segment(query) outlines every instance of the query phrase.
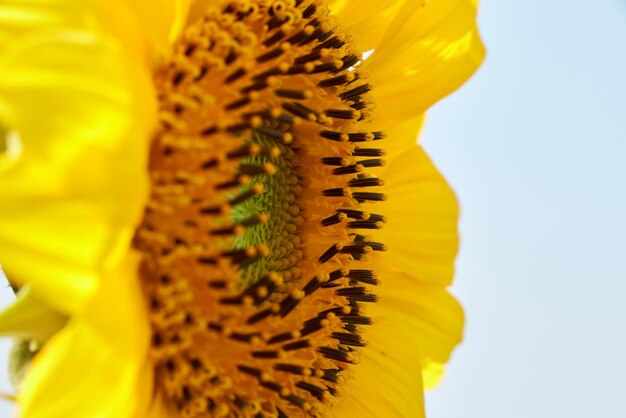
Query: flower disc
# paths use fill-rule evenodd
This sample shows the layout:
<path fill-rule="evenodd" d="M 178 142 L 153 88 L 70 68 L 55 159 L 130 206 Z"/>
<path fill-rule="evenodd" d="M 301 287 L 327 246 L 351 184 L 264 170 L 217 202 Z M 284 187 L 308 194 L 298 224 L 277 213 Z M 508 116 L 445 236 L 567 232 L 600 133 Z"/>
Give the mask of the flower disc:
<path fill-rule="evenodd" d="M 154 74 L 160 101 L 160 124 L 151 144 L 150 171 L 152 189 L 142 225 L 136 233 L 135 246 L 143 252 L 142 276 L 153 331 L 152 350 L 157 387 L 166 401 L 186 417 L 231 416 L 322 416 L 339 400 L 341 384 L 349 377 L 349 366 L 358 363 L 360 348 L 365 346 L 361 327 L 371 324 L 362 303 L 377 301 L 371 289 L 379 282 L 367 262 L 369 252 L 385 250 L 384 244 L 368 239 L 366 231 L 383 227 L 384 216 L 363 210 L 363 204 L 384 200 L 383 181 L 367 170 L 384 165 L 381 148 L 360 146 L 383 138 L 383 133 L 366 129 L 373 106 L 368 94 L 371 87 L 357 69 L 361 54 L 318 1 L 232 1 L 222 9 L 212 8 L 197 22 L 189 26 L 169 57 Z"/>

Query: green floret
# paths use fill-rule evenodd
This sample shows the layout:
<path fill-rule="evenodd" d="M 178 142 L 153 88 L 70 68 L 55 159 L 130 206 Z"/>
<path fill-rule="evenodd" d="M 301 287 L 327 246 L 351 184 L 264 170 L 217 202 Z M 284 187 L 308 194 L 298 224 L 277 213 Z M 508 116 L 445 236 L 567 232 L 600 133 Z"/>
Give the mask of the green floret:
<path fill-rule="evenodd" d="M 264 192 L 255 196 L 236 206 L 233 211 L 232 218 L 235 223 L 239 223 L 253 216 L 263 213 L 267 214 L 268 218 L 267 222 L 247 227 L 243 234 L 235 237 L 235 248 L 239 249 L 262 244 L 266 244 L 270 250 L 267 257 L 261 257 L 246 265 L 241 266 L 240 272 L 244 287 L 253 284 L 270 271 L 279 272 L 285 272 L 294 265 L 288 259 L 295 248 L 290 239 L 296 234 L 296 228 L 293 222 L 293 208 L 297 207 L 296 196 L 297 179 L 294 164 L 293 151 L 286 145 L 255 133 L 249 144 L 259 144 L 263 150 L 278 146 L 282 154 L 277 158 L 261 155 L 246 157 L 242 160 L 242 164 L 251 164 L 262 165 L 267 162 L 271 162 L 277 169 L 276 173 L 272 175 L 266 174 L 255 176 L 250 185 L 245 186 L 238 190 L 237 195 L 251 188 L 252 184 L 263 184 Z"/>

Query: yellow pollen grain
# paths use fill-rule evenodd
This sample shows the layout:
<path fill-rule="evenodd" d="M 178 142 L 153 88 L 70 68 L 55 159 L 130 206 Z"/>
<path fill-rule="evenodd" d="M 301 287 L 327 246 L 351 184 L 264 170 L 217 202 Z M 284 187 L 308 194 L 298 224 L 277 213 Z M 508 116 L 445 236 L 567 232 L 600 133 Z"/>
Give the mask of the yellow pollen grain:
<path fill-rule="evenodd" d="M 222 404 L 217 405 L 214 412 L 216 417 L 225 417 L 229 414 L 230 410 L 228 406 L 228 405 L 222 403 Z"/>
<path fill-rule="evenodd" d="M 253 185 L 251 190 L 256 194 L 259 194 L 263 192 L 264 190 L 264 185 L 260 183 L 257 183 Z"/>
<path fill-rule="evenodd" d="M 269 255 L 269 248 L 266 244 L 262 244 L 257 247 L 260 254 L 265 257 Z"/>
<path fill-rule="evenodd" d="M 268 162 L 263 165 L 263 166 L 265 173 L 269 175 L 273 175 L 277 173 L 278 170 L 274 164 Z"/>
<path fill-rule="evenodd" d="M 260 154 L 262 151 L 262 149 L 260 145 L 256 144 L 253 144 L 249 146 L 249 151 L 248 151 L 251 156 L 255 156 Z"/>
<path fill-rule="evenodd" d="M 301 300 L 304 299 L 305 295 L 305 293 L 301 290 L 299 289 L 295 289 L 291 294 L 292 297 L 297 300 Z"/>
<path fill-rule="evenodd" d="M 270 149 L 270 153 L 269 154 L 271 158 L 276 159 L 281 156 L 282 152 L 278 147 L 275 146 Z"/>
<path fill-rule="evenodd" d="M 257 289 L 256 293 L 258 297 L 262 298 L 266 297 L 269 293 L 268 289 L 265 287 L 259 287 L 261 288 Z"/>
<path fill-rule="evenodd" d="M 221 381 L 221 385 L 222 389 L 228 389 L 233 387 L 233 380 L 229 377 L 223 377 Z"/>
<path fill-rule="evenodd" d="M 245 307 L 249 307 L 253 306 L 254 302 L 254 298 L 251 296 L 247 295 L 242 298 L 242 302 Z"/>
<path fill-rule="evenodd" d="M 282 111 L 280 107 L 272 107 L 270 111 L 271 117 L 276 119 L 277 118 L 281 115 Z"/>

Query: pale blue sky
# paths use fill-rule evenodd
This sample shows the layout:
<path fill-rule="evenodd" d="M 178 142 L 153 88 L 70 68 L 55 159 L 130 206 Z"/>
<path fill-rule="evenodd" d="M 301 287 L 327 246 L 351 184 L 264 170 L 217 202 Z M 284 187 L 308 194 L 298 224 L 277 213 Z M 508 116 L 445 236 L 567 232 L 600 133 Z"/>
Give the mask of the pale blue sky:
<path fill-rule="evenodd" d="M 457 191 L 463 206 L 461 226 L 463 241 L 454 293 L 462 300 L 467 313 L 466 341 L 455 353 L 442 385 L 427 396 L 428 418 L 626 418 L 626 136 L 626 2 L 619 0 L 482 0 L 480 22 L 489 55 L 484 67 L 467 86 L 432 109 L 422 142 Z M 0 374 L 0 390 L 10 390 L 4 372 Z M 0 403 L 0 418 L 9 417 L 8 405 Z M 9 290 L 0 289 L 0 300 L 8 301 Z M 0 340 L 0 355 L 6 352 L 6 343 Z"/>
<path fill-rule="evenodd" d="M 454 355 L 443 384 L 427 397 L 429 418 L 626 418 L 626 4 L 619 0 L 482 0 L 480 22 L 489 55 L 484 67 L 468 85 L 432 110 L 422 141 L 460 196 L 463 212 L 461 227 L 463 242 L 454 292 L 463 302 L 467 315 L 466 340 Z"/>

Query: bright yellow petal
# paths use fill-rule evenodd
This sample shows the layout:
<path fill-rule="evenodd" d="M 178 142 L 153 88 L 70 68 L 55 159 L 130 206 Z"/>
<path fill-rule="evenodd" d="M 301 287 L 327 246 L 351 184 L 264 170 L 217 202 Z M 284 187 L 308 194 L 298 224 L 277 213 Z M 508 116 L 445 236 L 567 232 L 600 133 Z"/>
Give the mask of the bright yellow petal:
<path fill-rule="evenodd" d="M 394 338 L 401 338 L 412 350 L 410 355 L 419 357 L 425 387 L 429 388 L 435 385 L 443 374 L 443 366 L 448 360 L 453 348 L 462 340 L 463 320 L 463 311 L 454 298 L 443 288 L 451 283 L 454 272 L 454 261 L 458 246 L 457 224 L 458 218 L 458 205 L 454 194 L 420 146 L 414 145 L 400 154 L 389 163 L 382 176 L 386 183 L 385 191 L 389 200 L 377 205 L 372 205 L 371 211 L 386 215 L 387 221 L 383 229 L 374 233 L 375 237 L 386 245 L 388 250 L 381 256 L 371 257 L 382 282 L 377 290 L 381 300 L 373 308 L 375 313 L 377 309 L 384 309 L 406 328 L 403 334 L 399 334 Z"/>
<path fill-rule="evenodd" d="M 108 342 L 92 327 L 84 322 L 76 321 L 71 324 L 45 347 L 43 351 L 36 357 L 20 395 L 19 402 L 22 418 L 56 418 L 60 417 L 75 418 L 91 417 L 96 418 L 132 418 L 135 407 L 135 396 L 137 373 L 136 368 L 123 354 L 109 346 Z"/>
<path fill-rule="evenodd" d="M 81 2 L 76 0 L 61 0 L 46 2 L 46 3 L 34 0 L 8 0 L 0 3 L 0 48 L 9 45 L 16 37 L 32 31 L 37 30 L 59 27 L 70 29 L 78 29 L 82 27 L 81 15 L 85 12 L 85 8 L 80 6 Z"/>
<path fill-rule="evenodd" d="M 403 322 L 397 320 L 396 313 L 383 304 L 368 307 L 368 315 L 374 319 L 374 325 L 368 328 L 366 335 L 368 347 L 362 351 L 360 364 L 353 369 L 353 378 L 349 380 L 342 393 L 342 402 L 333 412 L 334 417 L 393 418 L 424 418 L 420 357 L 416 353 L 415 346 L 418 342 L 414 340 L 415 332 Z"/>
<path fill-rule="evenodd" d="M 0 49 L 13 43 L 20 37 L 39 32 L 53 32 L 57 30 L 82 30 L 97 34 L 106 34 L 114 37 L 119 40 L 126 50 L 138 56 L 144 56 L 144 35 L 138 26 L 135 14 L 128 6 L 126 0 L 110 0 L 106 2 L 99 0 L 5 0 L 0 3 Z"/>
<path fill-rule="evenodd" d="M 382 176 L 385 181 L 386 201 L 372 206 L 371 211 L 378 211 L 387 218 L 387 222 L 381 230 L 376 232 L 376 238 L 382 241 L 388 249 L 384 256 L 396 270 L 406 272 L 421 282 L 442 285 L 450 285 L 454 272 L 454 261 L 458 248 L 458 239 L 457 226 L 459 210 L 455 195 L 421 147 L 416 146 L 406 151 L 389 163 Z"/>
<path fill-rule="evenodd" d="M 403 3 L 403 0 L 338 0 L 331 2 L 330 7 L 333 14 L 337 16 L 339 25 L 348 27 L 350 33 L 354 38 L 359 50 L 363 52 L 376 48 L 380 42 L 398 10 Z"/>
<path fill-rule="evenodd" d="M 8 277 L 19 283 L 30 283 L 39 298 L 45 300 L 55 309 L 68 315 L 78 310 L 96 289 L 100 271 L 104 266 L 117 259 L 120 253 L 128 247 L 132 232 L 130 223 L 118 230 L 116 224 L 108 220 L 108 214 L 96 209 L 97 202 L 76 201 L 69 197 L 59 201 L 39 199 L 23 199 L 13 205 L 1 203 L 0 211 L 11 216 L 0 221 L 0 240 L 1 258 Z"/>
<path fill-rule="evenodd" d="M 384 118 L 393 119 L 409 118 L 423 113 L 434 103 L 460 87 L 478 68 L 485 56 L 485 51 L 479 36 L 476 24 L 477 5 L 475 0 L 430 0 L 421 7 L 416 7 L 416 2 L 406 2 L 399 10 L 379 46 L 369 59 L 365 61 L 364 68 L 370 72 L 370 80 L 375 86 L 373 92 L 377 105 L 378 115 Z"/>
<path fill-rule="evenodd" d="M 374 118 L 371 123 L 366 124 L 364 130 L 375 131 L 381 131 L 385 133 L 386 140 L 376 142 L 376 146 L 383 149 L 385 153 L 384 161 L 392 161 L 399 155 L 406 150 L 415 146 L 418 141 L 418 138 L 427 116 L 423 114 L 413 118 L 401 120 L 396 120 L 381 118 Z"/>
<path fill-rule="evenodd" d="M 117 263 L 128 245 L 135 226 L 141 218 L 147 193 L 146 165 L 148 140 L 155 118 L 155 102 L 148 69 L 139 61 L 133 61 L 116 38 L 80 31 L 35 32 L 20 37 L 2 50 L 0 60 L 0 124 L 19 138 L 21 151 L 12 164 L 0 172 L 0 260 L 11 279 L 19 283 L 32 282 L 34 293 L 60 311 L 68 313 L 79 308 L 93 290 L 99 271 Z"/>
<path fill-rule="evenodd" d="M 378 304 L 393 313 L 395 321 L 404 324 L 407 328 L 407 333 L 395 337 L 404 340 L 413 350 L 413 355 L 419 355 L 423 374 L 424 385 L 426 389 L 436 386 L 444 371 L 444 365 L 448 362 L 451 352 L 462 340 L 464 324 L 464 318 L 463 309 L 452 295 L 443 287 L 424 284 L 414 278 L 410 274 L 394 272 L 387 270 L 381 264 L 377 263 L 376 270 L 380 277 L 381 285 L 376 288 L 380 299 Z"/>
<path fill-rule="evenodd" d="M 335 416 L 392 417 L 423 417 L 422 378 L 424 388 L 428 389 L 437 384 L 443 373 L 443 366 L 448 360 L 451 352 L 461 340 L 464 322 L 462 309 L 453 297 L 442 287 L 426 284 L 409 275 L 398 272 L 380 259 L 374 259 L 381 282 L 377 289 L 380 301 L 368 307 L 367 313 L 375 322 L 365 335 L 369 345 L 363 352 L 361 363 L 354 370 L 354 380 L 350 381 L 345 389 L 345 400 L 335 412 Z"/>
<path fill-rule="evenodd" d="M 0 312 L 0 335 L 6 335 L 27 340 L 35 340 L 39 342 L 45 342 L 60 330 L 66 324 L 67 318 L 57 313 L 39 299 L 32 291 L 30 284 L 28 284 L 19 290 L 16 300 L 4 310 Z"/>
<path fill-rule="evenodd" d="M 73 318 L 65 329 L 47 343 L 35 358 L 20 389 L 18 403 L 22 418 L 134 418 L 143 414 L 151 396 L 151 373 L 145 368 L 149 342 L 149 329 L 137 278 L 137 260 L 129 260 L 121 269 L 112 272 L 102 281 L 102 285 L 86 311 Z"/>

